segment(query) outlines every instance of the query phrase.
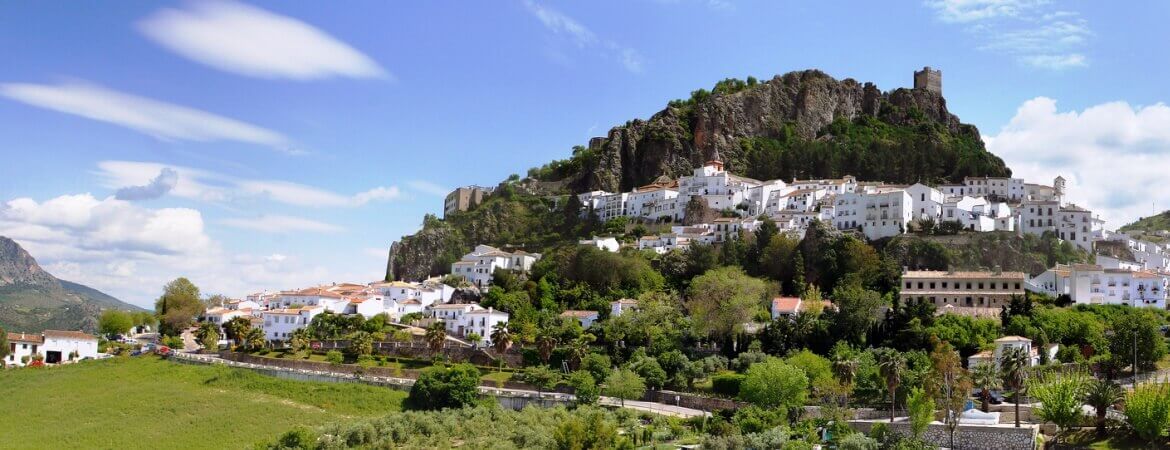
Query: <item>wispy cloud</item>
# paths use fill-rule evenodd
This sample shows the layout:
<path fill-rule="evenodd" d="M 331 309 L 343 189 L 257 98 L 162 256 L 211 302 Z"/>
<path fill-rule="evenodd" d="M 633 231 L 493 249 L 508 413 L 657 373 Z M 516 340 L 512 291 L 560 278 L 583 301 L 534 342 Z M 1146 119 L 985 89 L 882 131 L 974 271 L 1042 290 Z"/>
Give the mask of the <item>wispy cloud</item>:
<path fill-rule="evenodd" d="M 178 173 L 170 168 L 163 168 L 160 172 L 158 176 L 145 185 L 138 185 L 119 188 L 116 192 L 115 197 L 120 200 L 134 201 L 155 199 L 161 197 L 172 190 L 178 182 Z"/>
<path fill-rule="evenodd" d="M 139 30 L 156 43 L 191 60 L 225 71 L 253 77 L 307 80 L 340 76 L 358 78 L 390 78 L 389 74 L 372 59 L 343 42 L 304 22 L 242 3 L 231 1 L 201 1 L 189 4 L 187 9 L 162 9 L 139 23 Z"/>
<path fill-rule="evenodd" d="M 421 180 L 414 180 L 407 182 L 407 186 L 416 191 L 440 197 L 444 197 L 451 192 L 451 189 L 429 181 Z"/>
<path fill-rule="evenodd" d="M 936 17 L 941 21 L 959 25 L 983 42 L 977 48 L 1011 56 L 1022 65 L 1043 69 L 1058 70 L 1087 66 L 1089 62 L 1083 51 L 1093 33 L 1087 23 L 1076 11 L 1053 10 L 1048 0 L 927 0 L 924 5 L 936 11 Z"/>
<path fill-rule="evenodd" d="M 256 217 L 222 219 L 220 223 L 227 226 L 249 230 L 275 234 L 285 234 L 301 232 L 326 233 L 335 233 L 345 231 L 342 227 L 327 223 L 300 217 L 280 215 L 261 215 Z"/>
<path fill-rule="evenodd" d="M 211 203 L 225 204 L 264 200 L 295 206 L 310 207 L 356 207 L 379 201 L 391 201 L 400 198 L 402 194 L 398 186 L 380 186 L 351 195 L 347 195 L 307 185 L 280 180 L 260 180 L 239 178 L 194 168 L 147 162 L 127 161 L 103 161 L 98 163 L 97 174 L 104 186 L 116 189 L 129 185 L 139 185 L 147 183 L 164 169 L 172 169 L 177 175 L 171 194 L 180 197 Z"/>
<path fill-rule="evenodd" d="M 91 84 L 71 82 L 57 85 L 45 85 L 18 83 L 0 84 L 0 95 L 35 106 L 121 126 L 165 140 L 182 140 L 208 142 L 217 141 L 234 141 L 263 145 L 289 152 L 289 140 L 279 133 L 255 125 L 191 108 L 172 104 L 124 93 Z"/>
<path fill-rule="evenodd" d="M 644 69 L 644 58 L 636 49 L 623 45 L 611 40 L 601 38 L 594 32 L 577 20 L 557 10 L 530 0 L 524 0 L 524 4 L 529 12 L 535 16 L 546 28 L 554 34 L 567 38 L 572 44 L 581 49 L 596 49 L 601 52 L 601 56 L 618 62 L 627 70 L 633 73 L 642 73 Z"/>

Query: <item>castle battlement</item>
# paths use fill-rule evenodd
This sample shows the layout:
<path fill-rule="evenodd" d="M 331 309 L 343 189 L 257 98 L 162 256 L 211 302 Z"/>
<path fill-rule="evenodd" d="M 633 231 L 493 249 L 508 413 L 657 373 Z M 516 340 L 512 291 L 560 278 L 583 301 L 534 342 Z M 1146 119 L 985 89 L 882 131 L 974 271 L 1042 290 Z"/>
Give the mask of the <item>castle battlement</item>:
<path fill-rule="evenodd" d="M 921 71 L 914 71 L 914 89 L 925 89 L 942 94 L 942 71 L 933 69 L 929 66 L 925 66 Z"/>

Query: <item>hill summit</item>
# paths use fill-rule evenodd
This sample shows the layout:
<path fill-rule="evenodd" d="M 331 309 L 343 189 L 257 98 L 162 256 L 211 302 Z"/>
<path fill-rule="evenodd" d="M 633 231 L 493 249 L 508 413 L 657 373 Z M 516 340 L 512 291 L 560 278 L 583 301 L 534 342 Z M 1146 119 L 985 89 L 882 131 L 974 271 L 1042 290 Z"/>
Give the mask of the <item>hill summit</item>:
<path fill-rule="evenodd" d="M 83 285 L 58 279 L 40 267 L 36 260 L 16 242 L 0 235 L 0 325 L 9 331 L 36 332 L 46 329 L 96 331 L 100 312 L 105 309 L 138 310 L 142 309 L 123 302 L 109 295 Z"/>
<path fill-rule="evenodd" d="M 574 147 L 571 157 L 528 170 L 526 178 L 513 177 L 499 185 L 487 198 L 468 210 L 447 214 L 443 220 L 428 216 L 421 231 L 392 244 L 386 269 L 388 279 L 414 279 L 445 273 L 450 263 L 479 243 L 535 251 L 575 241 L 574 232 L 550 211 L 565 210 L 564 205 L 548 199 L 591 191 L 628 192 L 640 186 L 677 179 L 712 160 L 721 161 L 728 172 L 758 180 L 825 179 L 851 175 L 861 180 L 903 184 L 921 183 L 934 184 L 960 183 L 967 177 L 1007 177 L 1012 173 L 1000 158 L 987 151 L 978 130 L 950 113 L 941 92 L 941 73 L 927 68 L 914 73 L 913 87 L 882 91 L 875 85 L 850 79 L 838 80 L 816 69 L 792 72 L 765 81 L 725 79 L 709 90 L 695 90 L 688 99 L 675 100 L 648 119 L 634 119 L 611 129 L 605 136 L 592 138 L 587 145 Z"/>

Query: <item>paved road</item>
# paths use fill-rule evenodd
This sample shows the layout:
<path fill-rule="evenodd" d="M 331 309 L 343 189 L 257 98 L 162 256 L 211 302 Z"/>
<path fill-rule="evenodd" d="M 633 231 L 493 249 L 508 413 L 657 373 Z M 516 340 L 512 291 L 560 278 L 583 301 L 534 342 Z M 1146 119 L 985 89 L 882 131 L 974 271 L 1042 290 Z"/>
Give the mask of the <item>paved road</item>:
<path fill-rule="evenodd" d="M 353 374 L 322 371 L 312 371 L 246 363 L 222 359 L 215 355 L 203 355 L 188 353 L 176 353 L 176 357 L 212 364 L 223 364 L 235 367 L 254 369 L 266 369 L 333 377 L 343 379 L 354 379 Z M 708 412 L 700 410 L 653 402 L 626 400 L 623 408 L 685 418 L 701 416 L 711 416 Z M 569 402 L 575 400 L 575 395 L 551 392 L 542 393 L 530 390 L 499 388 L 487 386 L 479 386 L 480 392 L 484 394 L 496 396 L 525 397 Z M 362 376 L 363 380 L 387 383 L 404 386 L 408 386 L 414 383 L 415 379 L 405 378 Z M 601 405 L 622 407 L 621 399 L 603 396 L 598 400 Z"/>

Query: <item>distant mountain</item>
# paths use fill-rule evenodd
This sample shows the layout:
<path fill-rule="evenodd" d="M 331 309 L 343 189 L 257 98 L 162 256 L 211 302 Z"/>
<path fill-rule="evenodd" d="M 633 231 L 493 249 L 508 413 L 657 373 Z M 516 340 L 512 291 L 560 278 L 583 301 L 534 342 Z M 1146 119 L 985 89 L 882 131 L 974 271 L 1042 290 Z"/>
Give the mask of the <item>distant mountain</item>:
<path fill-rule="evenodd" d="M 37 332 L 46 329 L 96 331 L 101 311 L 107 309 L 137 311 L 141 309 L 87 286 L 58 279 L 41 268 L 34 258 L 17 243 L 9 238 L 0 236 L 0 327 L 12 331 Z"/>

